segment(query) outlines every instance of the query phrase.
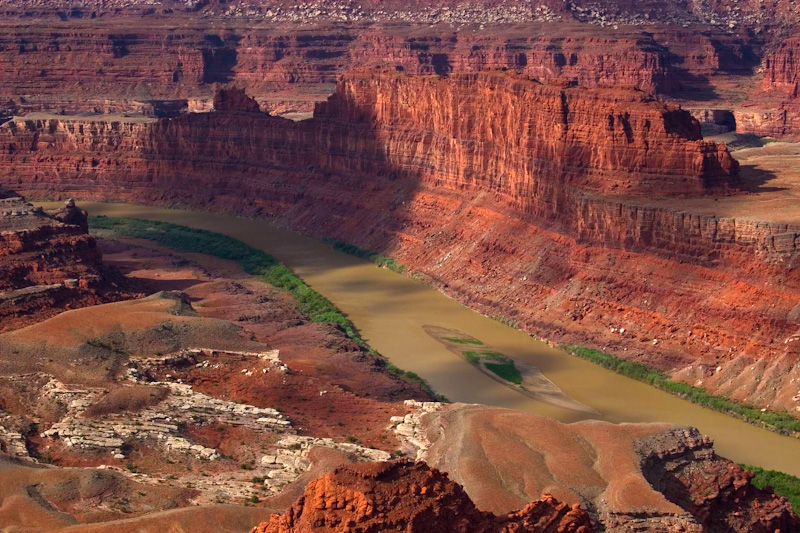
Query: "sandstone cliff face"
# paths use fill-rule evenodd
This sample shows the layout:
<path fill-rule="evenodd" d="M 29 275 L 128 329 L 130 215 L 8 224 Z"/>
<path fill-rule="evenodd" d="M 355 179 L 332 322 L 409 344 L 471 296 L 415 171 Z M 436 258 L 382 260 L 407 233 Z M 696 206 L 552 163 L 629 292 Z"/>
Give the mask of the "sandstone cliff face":
<path fill-rule="evenodd" d="M 667 91 L 671 87 L 670 64 L 667 56 L 651 36 L 644 34 L 597 35 L 564 25 L 557 27 L 564 33 L 554 37 L 552 27 L 541 25 L 530 28 L 528 33 L 535 35 L 505 36 L 475 34 L 427 35 L 412 38 L 382 31 L 365 32 L 349 49 L 353 65 L 369 65 L 376 63 L 401 66 L 406 73 L 427 74 L 474 73 L 489 69 L 505 68 L 515 70 L 546 83 L 557 81 L 569 81 L 586 88 L 609 87 L 637 88 L 647 92 Z"/>
<path fill-rule="evenodd" d="M 86 212 L 79 209 L 70 201 L 60 210 L 48 214 L 34 207 L 12 192 L 0 189 L 0 317 L 2 321 L 1 331 L 14 327 L 26 321 L 29 315 L 46 316 L 53 313 L 58 309 L 102 300 L 93 292 L 101 283 L 102 268 L 101 257 L 94 239 L 88 235 Z"/>
<path fill-rule="evenodd" d="M 638 195 L 652 190 L 666 195 L 698 193 L 735 184 L 738 165 L 721 145 L 702 141 L 698 123 L 685 111 L 663 105 L 635 91 L 587 90 L 580 88 L 549 86 L 507 73 L 454 76 L 449 79 L 413 77 L 383 73 L 376 75 L 361 72 L 344 78 L 333 97 L 316 108 L 318 122 L 352 120 L 374 124 L 378 136 L 386 139 L 389 165 L 412 171 L 423 180 L 456 189 L 465 187 L 496 191 L 526 212 L 544 213 L 541 203 L 550 200 L 541 190 L 554 184 L 569 185 L 583 190 Z M 408 156 L 409 136 L 418 135 L 412 158 Z"/>
<path fill-rule="evenodd" d="M 185 108 L 191 100 L 212 97 L 215 85 L 234 82 L 247 87 L 253 95 L 263 95 L 291 84 L 325 86 L 315 92 L 323 96 L 345 65 L 347 48 L 354 39 L 353 30 L 328 30 L 306 31 L 286 27 L 263 30 L 248 28 L 237 30 L 222 28 L 187 28 L 176 32 L 171 24 L 162 22 L 143 28 L 139 20 L 117 23 L 68 24 L 56 23 L 42 31 L 25 24 L 7 26 L 0 36 L 0 68 L 4 73 L 0 88 L 3 103 L 10 99 L 20 110 L 48 109 L 76 111 L 165 113 L 163 100 L 175 101 L 169 105 Z"/>
<path fill-rule="evenodd" d="M 594 531 L 587 513 L 576 506 L 572 508 L 548 496 L 527 505 L 524 509 L 501 516 L 479 511 L 459 485 L 449 480 L 446 475 L 423 464 L 400 461 L 384 463 L 372 463 L 340 467 L 333 472 L 308 484 L 303 495 L 282 516 L 273 515 L 269 521 L 253 529 L 251 533 L 298 533 L 346 531 L 355 532 L 399 531 L 441 533 L 493 532 L 586 533 Z"/>
<path fill-rule="evenodd" d="M 751 93 L 749 101 L 735 111 L 737 131 L 754 133 L 759 135 L 782 139 L 795 140 L 800 139 L 800 63 L 800 37 L 793 37 L 773 43 L 765 55 L 763 62 L 763 82 Z"/>
<path fill-rule="evenodd" d="M 79 20 L 51 21 L 41 28 L 10 19 L 0 36 L 0 66 L 6 74 L 0 82 L 0 107 L 25 111 L 46 109 L 53 110 L 144 113 L 162 116 L 186 110 L 208 100 L 217 84 L 234 83 L 244 88 L 266 108 L 277 108 L 282 101 L 288 109 L 309 110 L 314 100 L 324 100 L 339 74 L 352 67 L 381 63 L 401 66 L 406 72 L 421 74 L 474 73 L 484 69 L 507 68 L 546 82 L 567 81 L 586 87 L 634 87 L 649 93 L 701 92 L 713 99 L 715 78 L 738 74 L 749 77 L 757 60 L 761 41 L 742 29 L 713 29 L 701 33 L 668 26 L 601 28 L 573 22 L 545 22 L 529 19 L 522 25 L 499 28 L 456 30 L 448 24 L 423 26 L 413 21 L 375 27 L 355 21 L 351 24 L 322 24 L 312 28 L 277 23 L 270 25 L 226 25 L 186 14 L 179 32 L 170 16 L 156 17 L 143 28 L 140 19 L 110 16 L 83 23 Z"/>
<path fill-rule="evenodd" d="M 791 99 L 798 97 L 798 85 L 800 81 L 800 37 L 793 37 L 777 44 L 767 55 L 764 60 L 764 78 L 762 86 L 765 91 L 776 91 Z"/>
<path fill-rule="evenodd" d="M 640 93 L 542 85 L 510 73 L 452 75 L 446 79 L 407 76 L 396 72 L 362 70 L 341 80 L 336 94 L 318 108 L 314 119 L 297 123 L 260 113 L 220 112 L 188 115 L 150 123 L 137 121 L 14 120 L 0 127 L 0 171 L 3 181 L 34 195 L 71 194 L 100 199 L 117 198 L 188 205 L 277 218 L 278 222 L 315 234 L 330 236 L 392 255 L 440 289 L 483 312 L 513 318 L 530 331 L 552 338 L 602 345 L 622 355 L 643 359 L 667 370 L 681 370 L 697 358 L 708 369 L 758 359 L 785 364 L 797 357 L 796 343 L 781 343 L 797 332 L 800 283 L 796 269 L 800 229 L 784 224 L 724 219 L 638 205 L 636 196 L 699 193 L 735 186 L 736 164 L 724 146 L 700 140 L 698 124 L 684 111 L 653 101 Z M 793 373 L 776 373 L 762 392 L 743 387 L 736 393 L 760 403 L 794 409 Z"/>

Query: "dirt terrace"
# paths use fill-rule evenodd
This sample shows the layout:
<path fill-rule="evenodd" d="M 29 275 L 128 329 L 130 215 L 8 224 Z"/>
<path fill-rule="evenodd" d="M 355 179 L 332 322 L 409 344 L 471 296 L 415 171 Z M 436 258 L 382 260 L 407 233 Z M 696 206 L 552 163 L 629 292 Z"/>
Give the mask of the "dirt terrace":
<path fill-rule="evenodd" d="M 735 144 L 731 145 L 733 157 L 740 162 L 740 171 L 744 193 L 726 196 L 714 195 L 682 199 L 678 202 L 674 199 L 654 198 L 642 203 L 645 205 L 672 209 L 677 208 L 683 211 L 720 217 L 742 219 L 791 224 L 800 224 L 800 143 L 778 142 L 765 143 L 758 139 L 754 143 L 764 145 L 737 148 Z M 736 136 L 732 134 L 710 137 L 710 139 L 725 142 L 736 142 Z"/>

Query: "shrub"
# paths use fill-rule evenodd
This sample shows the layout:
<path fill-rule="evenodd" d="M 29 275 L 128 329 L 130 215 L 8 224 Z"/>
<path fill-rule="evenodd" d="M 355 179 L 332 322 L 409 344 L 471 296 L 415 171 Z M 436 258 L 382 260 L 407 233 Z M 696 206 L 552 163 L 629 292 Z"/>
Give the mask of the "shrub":
<path fill-rule="evenodd" d="M 294 297 L 299 311 L 315 322 L 336 324 L 350 338 L 381 360 L 390 372 L 401 378 L 417 384 L 427 393 L 444 402 L 448 399 L 434 393 L 426 382 L 415 373 L 403 371 L 387 362 L 378 352 L 370 349 L 360 336 L 356 327 L 332 302 L 311 288 L 287 267 L 268 254 L 232 237 L 208 231 L 160 221 L 92 216 L 89 220 L 92 230 L 106 230 L 121 237 L 145 239 L 179 251 L 204 254 L 236 262 L 249 274 L 261 277 L 266 282 L 289 293 Z M 386 267 L 402 272 L 406 267 L 391 268 L 397 264 L 387 258 Z"/>
<path fill-rule="evenodd" d="M 453 343 L 459 344 L 472 345 L 483 345 L 483 342 L 473 338 L 455 337 L 443 337 L 443 340 Z"/>
<path fill-rule="evenodd" d="M 741 467 L 756 474 L 752 480 L 753 485 L 762 489 L 767 486 L 772 487 L 775 494 L 787 497 L 793 506 L 795 513 L 800 514 L 800 478 L 774 470 L 766 470 L 762 468 L 744 464 Z"/>
<path fill-rule="evenodd" d="M 751 423 L 763 426 L 781 433 L 800 432 L 800 420 L 787 413 L 768 411 L 764 411 L 752 405 L 738 402 L 725 397 L 713 394 L 704 389 L 687 384 L 673 381 L 661 371 L 642 363 L 626 360 L 602 351 L 578 346 L 563 345 L 562 348 L 584 359 L 631 378 L 648 383 L 660 389 L 702 406 L 710 408 L 736 417 Z"/>
<path fill-rule="evenodd" d="M 485 363 L 486 368 L 505 380 L 515 384 L 520 385 L 523 380 L 519 371 L 512 360 L 506 363 Z"/>
<path fill-rule="evenodd" d="M 393 259 L 373 251 L 361 248 L 357 246 L 334 239 L 323 239 L 324 242 L 338 251 L 373 262 L 377 266 L 388 269 L 401 274 L 406 273 L 406 267 L 398 263 Z"/>

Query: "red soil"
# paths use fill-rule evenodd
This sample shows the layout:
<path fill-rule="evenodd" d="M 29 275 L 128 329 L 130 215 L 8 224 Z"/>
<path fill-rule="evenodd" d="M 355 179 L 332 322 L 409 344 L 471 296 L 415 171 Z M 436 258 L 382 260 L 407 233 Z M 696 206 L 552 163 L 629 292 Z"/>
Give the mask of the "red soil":
<path fill-rule="evenodd" d="M 384 430 L 390 416 L 405 414 L 401 401 L 411 398 L 422 400 L 430 399 L 419 388 L 384 371 L 379 361 L 359 347 L 332 325 L 309 323 L 299 314 L 290 296 L 244 274 L 236 265 L 197 254 L 171 255 L 161 248 L 103 241 L 102 245 L 108 262 L 138 280 L 144 291 L 152 281 L 161 289 L 182 287 L 199 314 L 204 317 L 228 321 L 239 326 L 255 340 L 280 351 L 280 358 L 292 370 L 288 374 L 266 373 L 257 382 L 242 374 L 243 369 L 262 371 L 248 358 L 227 357 L 218 368 L 169 369 L 173 378 L 192 384 L 195 390 L 218 398 L 257 406 L 279 408 L 303 434 L 344 440 L 349 437 L 388 451 L 397 450 L 397 442 Z"/>

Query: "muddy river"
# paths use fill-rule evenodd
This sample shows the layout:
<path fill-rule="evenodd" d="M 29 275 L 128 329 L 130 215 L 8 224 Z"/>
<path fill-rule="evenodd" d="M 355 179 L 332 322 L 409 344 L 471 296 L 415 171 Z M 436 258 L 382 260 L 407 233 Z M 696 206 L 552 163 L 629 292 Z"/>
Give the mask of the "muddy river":
<path fill-rule="evenodd" d="M 522 410 L 568 422 L 594 418 L 615 422 L 672 422 L 695 426 L 714 439 L 719 453 L 733 460 L 800 475 L 800 440 L 776 434 L 690 403 L 646 385 L 616 374 L 535 340 L 527 335 L 481 315 L 419 282 L 334 250 L 316 240 L 277 228 L 265 221 L 202 213 L 121 204 L 80 203 L 93 215 L 157 219 L 227 234 L 268 252 L 291 268 L 311 286 L 327 297 L 348 315 L 371 345 L 399 367 L 417 373 L 428 381 L 434 389 L 454 401 L 484 404 Z M 569 402 L 543 402 L 508 387 L 471 364 L 429 333 L 432 327 L 462 332 L 525 364 L 538 368 L 571 402 L 591 408 L 584 410 L 569 408 Z"/>

